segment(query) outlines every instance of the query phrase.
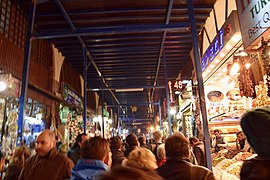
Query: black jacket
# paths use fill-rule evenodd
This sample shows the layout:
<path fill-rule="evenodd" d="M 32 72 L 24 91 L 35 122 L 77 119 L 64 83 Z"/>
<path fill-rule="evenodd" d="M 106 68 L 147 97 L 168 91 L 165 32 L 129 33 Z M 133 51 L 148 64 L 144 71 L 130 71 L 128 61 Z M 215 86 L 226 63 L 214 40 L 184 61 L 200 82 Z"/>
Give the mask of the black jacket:
<path fill-rule="evenodd" d="M 185 160 L 180 158 L 178 159 L 167 159 L 167 162 L 162 166 L 157 169 L 157 171 L 161 177 L 162 176 L 164 179 L 171 180 L 177 180 L 181 179 L 186 180 L 215 180 L 213 173 L 211 171 L 204 167 L 191 164 L 188 160 Z"/>
<path fill-rule="evenodd" d="M 261 180 L 269 180 L 270 178 L 270 158 L 263 158 L 258 156 L 252 159 L 248 160 L 245 161 L 242 167 L 240 174 L 240 179 L 243 180 L 250 180 L 254 179 Z"/>

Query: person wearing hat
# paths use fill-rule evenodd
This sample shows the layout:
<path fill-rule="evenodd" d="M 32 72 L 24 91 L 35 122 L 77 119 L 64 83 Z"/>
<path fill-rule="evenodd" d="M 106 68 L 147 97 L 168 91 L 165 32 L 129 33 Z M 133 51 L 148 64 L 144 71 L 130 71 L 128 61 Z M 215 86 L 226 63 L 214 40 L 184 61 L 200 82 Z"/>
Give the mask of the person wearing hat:
<path fill-rule="evenodd" d="M 240 174 L 240 178 L 245 180 L 252 179 L 258 179 L 263 180 L 270 179 L 270 107 L 262 107 L 247 112 L 242 116 L 241 121 L 241 126 L 243 131 L 246 136 L 249 143 L 252 148 L 257 154 L 257 156 L 244 162 Z"/>

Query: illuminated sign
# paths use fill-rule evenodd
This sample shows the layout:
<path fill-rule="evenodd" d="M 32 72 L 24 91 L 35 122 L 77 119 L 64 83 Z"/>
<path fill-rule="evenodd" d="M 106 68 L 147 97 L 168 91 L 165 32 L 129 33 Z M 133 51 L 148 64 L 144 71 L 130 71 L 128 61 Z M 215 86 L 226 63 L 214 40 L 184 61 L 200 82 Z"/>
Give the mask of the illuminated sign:
<path fill-rule="evenodd" d="M 203 57 L 202 56 L 202 61 L 201 63 L 202 67 L 202 71 L 204 71 L 213 60 L 222 48 L 223 48 L 224 44 L 224 34 L 222 29 L 221 29 L 216 37 L 206 51 Z"/>
<path fill-rule="evenodd" d="M 174 97 L 172 84 L 174 84 L 170 81 L 168 81 L 169 93 L 170 102 L 173 103 L 174 101 Z"/>
<path fill-rule="evenodd" d="M 267 31 L 269 32 L 270 20 L 270 1 L 268 0 L 236 0 L 237 4 L 238 13 L 240 21 L 241 31 L 243 39 L 243 43 L 245 48 L 253 44 L 257 44 L 260 40 L 260 36 Z"/>

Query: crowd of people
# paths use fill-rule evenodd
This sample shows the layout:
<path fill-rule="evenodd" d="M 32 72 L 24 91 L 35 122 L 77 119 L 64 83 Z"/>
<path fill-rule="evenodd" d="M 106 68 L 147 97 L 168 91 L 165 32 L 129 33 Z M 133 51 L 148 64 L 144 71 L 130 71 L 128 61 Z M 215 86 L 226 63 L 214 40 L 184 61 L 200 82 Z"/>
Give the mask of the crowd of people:
<path fill-rule="evenodd" d="M 86 180 L 92 179 L 109 180 L 117 179 L 122 180 L 140 179 L 143 180 L 157 180 L 166 179 L 173 180 L 179 179 L 202 180 L 210 180 L 215 179 L 213 174 L 210 170 L 206 168 L 206 164 L 204 143 L 195 137 L 188 139 L 181 133 L 176 133 L 163 141 L 161 130 L 153 133 L 154 143 L 148 144 L 144 136 L 137 138 L 136 134 L 130 134 L 126 137 L 126 141 L 124 144 L 120 137 L 113 137 L 109 139 L 105 139 L 99 136 L 89 138 L 86 134 L 79 134 L 74 145 L 68 150 L 64 144 L 57 146 L 55 133 L 46 128 L 37 138 L 35 148 L 36 153 L 30 154 L 30 150 L 25 146 L 18 147 L 14 152 L 11 160 L 5 172 L 1 174 L 4 180 L 33 180 L 37 179 L 42 180 L 59 180 L 63 179 Z M 239 133 L 238 140 L 239 148 L 244 149 L 245 145 L 243 142 L 247 140 L 253 149 L 258 155 L 257 157 L 246 161 L 243 166 L 241 172 L 241 179 L 270 179 L 270 174 L 269 170 L 270 164 L 269 150 L 270 144 L 268 127 L 270 127 L 270 108 L 262 108 L 247 112 L 243 117 L 241 121 L 243 132 Z M 224 144 L 218 132 L 215 132 L 216 138 L 215 147 L 224 147 L 216 145 Z M 0 170 L 4 169 L 5 160 L 4 156 L 0 153 Z M 259 119 L 260 125 L 252 125 L 254 119 Z M 259 130 L 264 136 L 260 136 Z M 244 138 L 244 133 L 247 138 Z"/>

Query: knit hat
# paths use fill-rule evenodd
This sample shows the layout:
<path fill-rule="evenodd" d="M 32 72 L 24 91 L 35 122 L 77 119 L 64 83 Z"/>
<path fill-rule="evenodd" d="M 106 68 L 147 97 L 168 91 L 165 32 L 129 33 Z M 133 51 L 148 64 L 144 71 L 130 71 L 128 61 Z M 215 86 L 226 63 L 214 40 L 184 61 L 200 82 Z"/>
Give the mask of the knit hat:
<path fill-rule="evenodd" d="M 254 150 L 259 156 L 270 157 L 270 107 L 263 107 L 248 111 L 242 116 L 241 121 L 241 125 L 242 129 L 246 136 L 249 143 Z"/>

